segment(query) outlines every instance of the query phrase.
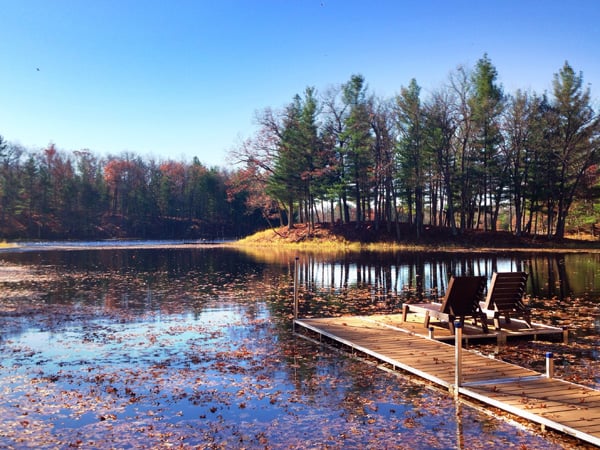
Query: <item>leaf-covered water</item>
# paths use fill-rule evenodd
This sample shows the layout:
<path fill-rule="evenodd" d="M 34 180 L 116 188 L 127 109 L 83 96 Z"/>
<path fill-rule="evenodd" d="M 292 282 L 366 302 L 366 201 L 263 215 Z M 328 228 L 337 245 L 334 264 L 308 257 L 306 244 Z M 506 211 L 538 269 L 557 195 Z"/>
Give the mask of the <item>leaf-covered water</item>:
<path fill-rule="evenodd" d="M 261 264 L 223 252 L 193 254 L 171 251 L 158 256 L 152 253 L 115 250 L 105 254 L 40 254 L 35 261 L 16 257 L 0 266 L 2 289 L 0 298 L 0 447 L 7 448 L 436 448 L 560 448 L 577 444 L 557 435 L 522 426 L 455 401 L 448 393 L 428 387 L 405 375 L 390 373 L 346 354 L 293 335 L 289 318 L 291 307 L 289 267 L 284 264 Z M 372 310 L 372 290 L 355 286 L 342 303 L 327 302 L 327 309 Z M 316 292 L 311 300 L 328 297 Z"/>

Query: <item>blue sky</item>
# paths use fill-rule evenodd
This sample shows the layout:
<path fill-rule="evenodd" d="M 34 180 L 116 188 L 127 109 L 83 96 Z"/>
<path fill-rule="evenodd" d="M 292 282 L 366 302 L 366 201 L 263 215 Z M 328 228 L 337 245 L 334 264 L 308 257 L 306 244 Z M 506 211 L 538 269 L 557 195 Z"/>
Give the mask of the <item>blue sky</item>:
<path fill-rule="evenodd" d="M 273 0 L 0 0 L 0 133 L 7 140 L 37 151 L 52 142 L 65 151 L 88 149 L 100 156 L 128 152 L 148 158 L 190 161 L 195 156 L 206 165 L 228 167 L 228 151 L 255 133 L 254 113 L 267 107 L 280 108 L 310 85 L 322 92 L 331 86 L 345 82 L 356 72 L 364 75 L 372 93 L 391 98 L 415 77 L 424 94 L 441 87 L 458 64 L 472 67 L 486 52 L 498 70 L 499 80 L 508 94 L 517 90 L 550 91 L 553 76 L 567 60 L 590 87 L 596 106 L 600 95 L 600 1 L 567 1 L 544 0 L 491 1 Z"/>

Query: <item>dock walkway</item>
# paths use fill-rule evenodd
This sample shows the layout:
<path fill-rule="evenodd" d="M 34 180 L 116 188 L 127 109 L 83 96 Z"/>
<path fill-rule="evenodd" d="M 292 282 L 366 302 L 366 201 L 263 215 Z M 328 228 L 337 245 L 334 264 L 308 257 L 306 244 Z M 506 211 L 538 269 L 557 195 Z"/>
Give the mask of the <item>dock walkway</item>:
<path fill-rule="evenodd" d="M 455 348 L 451 344 L 428 338 L 386 323 L 377 316 L 298 319 L 294 321 L 295 326 L 304 328 L 389 364 L 395 369 L 401 369 L 469 398 L 474 399 L 546 427 L 559 431 L 600 447 L 600 391 L 546 376 L 535 371 L 487 357 L 467 349 L 462 349 L 462 380 L 458 388 L 455 381 Z"/>

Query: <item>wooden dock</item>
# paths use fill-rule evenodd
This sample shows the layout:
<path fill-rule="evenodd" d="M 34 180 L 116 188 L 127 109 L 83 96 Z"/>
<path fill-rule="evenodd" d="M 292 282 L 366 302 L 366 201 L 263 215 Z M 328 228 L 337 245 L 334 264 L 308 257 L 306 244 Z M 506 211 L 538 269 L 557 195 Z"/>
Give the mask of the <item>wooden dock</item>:
<path fill-rule="evenodd" d="M 399 327 L 392 316 L 377 316 L 359 317 L 348 317 L 297 319 L 293 323 L 296 329 L 301 328 L 345 345 L 356 351 L 369 355 L 393 367 L 411 373 L 465 397 L 487 404 L 546 427 L 559 431 L 600 447 L 600 391 L 546 376 L 535 371 L 487 357 L 469 350 L 462 349 L 462 379 L 457 388 L 455 377 L 455 349 L 454 345 L 424 336 L 425 332 L 419 333 Z M 420 329 L 418 325 L 402 322 L 407 328 Z"/>

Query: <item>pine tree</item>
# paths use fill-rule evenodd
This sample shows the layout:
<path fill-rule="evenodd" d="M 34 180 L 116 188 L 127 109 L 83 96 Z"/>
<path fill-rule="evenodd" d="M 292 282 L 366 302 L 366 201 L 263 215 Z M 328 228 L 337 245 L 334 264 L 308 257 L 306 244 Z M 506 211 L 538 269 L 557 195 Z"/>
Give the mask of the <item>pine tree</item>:
<path fill-rule="evenodd" d="M 555 236 L 559 238 L 564 237 L 567 216 L 577 189 L 581 182 L 585 172 L 594 161 L 600 139 L 600 118 L 594 112 L 590 102 L 590 88 L 583 88 L 583 74 L 577 74 L 566 61 L 559 73 L 555 74 L 553 82 L 553 98 L 551 111 L 552 139 L 552 151 L 556 158 L 556 225 Z"/>

